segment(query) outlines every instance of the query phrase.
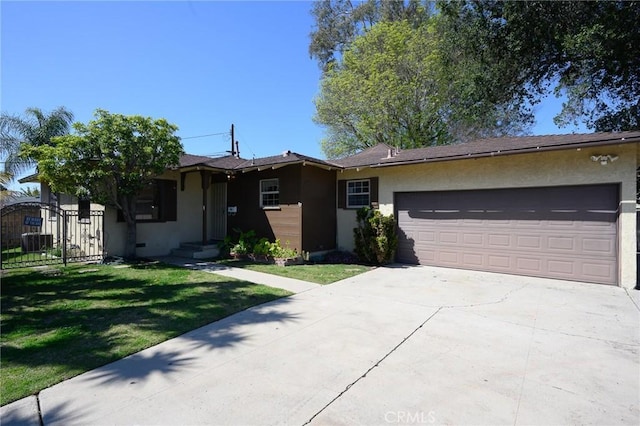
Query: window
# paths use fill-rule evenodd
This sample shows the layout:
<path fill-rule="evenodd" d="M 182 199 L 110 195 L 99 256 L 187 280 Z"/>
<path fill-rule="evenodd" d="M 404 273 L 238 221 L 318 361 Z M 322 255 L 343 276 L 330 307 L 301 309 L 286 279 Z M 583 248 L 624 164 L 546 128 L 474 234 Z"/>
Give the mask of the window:
<path fill-rule="evenodd" d="M 90 223 L 90 199 L 82 197 L 78 199 L 78 219 L 80 223 Z"/>
<path fill-rule="evenodd" d="M 342 180 L 337 180 L 337 207 L 341 209 L 357 209 L 370 206 L 377 208 L 378 202 L 378 197 L 379 177 L 371 177 L 366 179 Z"/>
<path fill-rule="evenodd" d="M 355 180 L 353 181 L 347 181 L 347 208 L 358 208 L 368 206 L 370 205 L 370 180 Z"/>
<path fill-rule="evenodd" d="M 136 202 L 136 221 L 145 220 L 158 220 L 160 211 L 159 202 L 158 186 L 155 181 L 154 181 L 143 189 L 138 195 Z"/>
<path fill-rule="evenodd" d="M 177 221 L 177 180 L 154 179 L 137 194 L 136 209 L 136 221 L 141 222 L 147 221 L 154 222 Z M 121 211 L 118 211 L 118 221 L 124 221 L 124 217 Z"/>
<path fill-rule="evenodd" d="M 279 207 L 279 179 L 266 179 L 260 181 L 260 207 Z"/>

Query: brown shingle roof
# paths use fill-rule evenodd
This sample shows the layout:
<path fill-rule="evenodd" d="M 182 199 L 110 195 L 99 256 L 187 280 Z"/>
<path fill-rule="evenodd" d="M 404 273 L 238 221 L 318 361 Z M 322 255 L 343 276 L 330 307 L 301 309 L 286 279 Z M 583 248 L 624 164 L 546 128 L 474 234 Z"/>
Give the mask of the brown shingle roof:
<path fill-rule="evenodd" d="M 188 154 L 183 154 L 180 159 L 179 164 L 180 167 L 188 167 L 200 164 L 204 164 L 211 159 L 210 157 Z"/>
<path fill-rule="evenodd" d="M 640 142 L 640 132 L 635 131 L 631 132 L 578 134 L 538 136 L 507 137 L 484 139 L 459 144 L 404 150 L 396 153 L 394 148 L 382 144 L 366 149 L 358 154 L 335 161 L 335 163 L 345 168 L 372 167 L 379 167 L 411 163 L 439 161 L 467 158 L 515 154 L 536 151 L 556 150 L 571 148 Z"/>
<path fill-rule="evenodd" d="M 341 168 L 333 163 L 308 156 L 289 151 L 285 151 L 281 155 L 259 158 L 248 160 L 234 168 L 238 170 L 248 171 L 254 169 L 272 166 L 278 166 L 292 164 L 307 163 L 318 166 L 328 168 Z"/>

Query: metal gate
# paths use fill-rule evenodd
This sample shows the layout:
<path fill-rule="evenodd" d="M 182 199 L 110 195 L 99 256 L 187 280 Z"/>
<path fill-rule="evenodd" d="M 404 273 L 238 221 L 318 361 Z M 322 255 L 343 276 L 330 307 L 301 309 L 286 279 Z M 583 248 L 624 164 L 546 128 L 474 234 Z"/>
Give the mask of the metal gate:
<path fill-rule="evenodd" d="M 41 203 L 18 203 L 2 208 L 0 215 L 1 229 L 0 247 L 1 251 L 0 262 L 1 269 L 51 264 L 66 264 L 70 262 L 76 262 L 102 260 L 105 252 L 104 229 L 104 212 L 93 210 L 65 210 L 49 204 Z"/>

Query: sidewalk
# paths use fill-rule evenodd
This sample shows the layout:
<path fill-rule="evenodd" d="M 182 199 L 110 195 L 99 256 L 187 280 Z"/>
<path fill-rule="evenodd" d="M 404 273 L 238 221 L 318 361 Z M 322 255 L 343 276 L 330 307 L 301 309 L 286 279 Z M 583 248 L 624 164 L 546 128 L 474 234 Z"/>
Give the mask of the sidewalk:
<path fill-rule="evenodd" d="M 312 289 L 321 287 L 321 285 L 300 280 L 238 268 L 231 267 L 213 262 L 199 261 L 195 259 L 182 258 L 173 256 L 164 256 L 154 258 L 164 263 L 217 274 L 236 279 L 283 289 L 296 293 L 305 292 Z"/>

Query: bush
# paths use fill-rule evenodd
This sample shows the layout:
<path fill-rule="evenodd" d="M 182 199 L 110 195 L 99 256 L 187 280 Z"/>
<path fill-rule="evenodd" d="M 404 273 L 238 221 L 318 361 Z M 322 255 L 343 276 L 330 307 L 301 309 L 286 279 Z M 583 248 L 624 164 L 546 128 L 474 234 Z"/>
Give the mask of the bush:
<path fill-rule="evenodd" d="M 274 243 L 271 243 L 270 254 L 272 256 L 275 258 L 295 258 L 299 256 L 296 250 L 289 248 L 289 243 L 287 243 L 287 247 L 282 247 L 278 238 Z"/>
<path fill-rule="evenodd" d="M 398 242 L 396 231 L 396 223 L 393 215 L 385 216 L 379 211 L 367 207 L 363 207 L 357 211 L 357 219 L 358 227 L 354 228 L 355 252 L 362 261 L 370 264 L 379 265 L 391 263 L 393 261 Z"/>
<path fill-rule="evenodd" d="M 254 230 L 250 230 L 246 232 L 242 232 L 239 228 L 233 228 L 234 235 L 226 236 L 222 246 L 223 252 L 232 253 L 240 255 L 244 255 L 251 252 L 256 244 L 257 240 L 256 235 Z"/>
<path fill-rule="evenodd" d="M 270 255 L 271 245 L 271 244 L 267 238 L 262 238 L 254 245 L 253 250 L 253 254 L 261 256 L 265 256 Z"/>

